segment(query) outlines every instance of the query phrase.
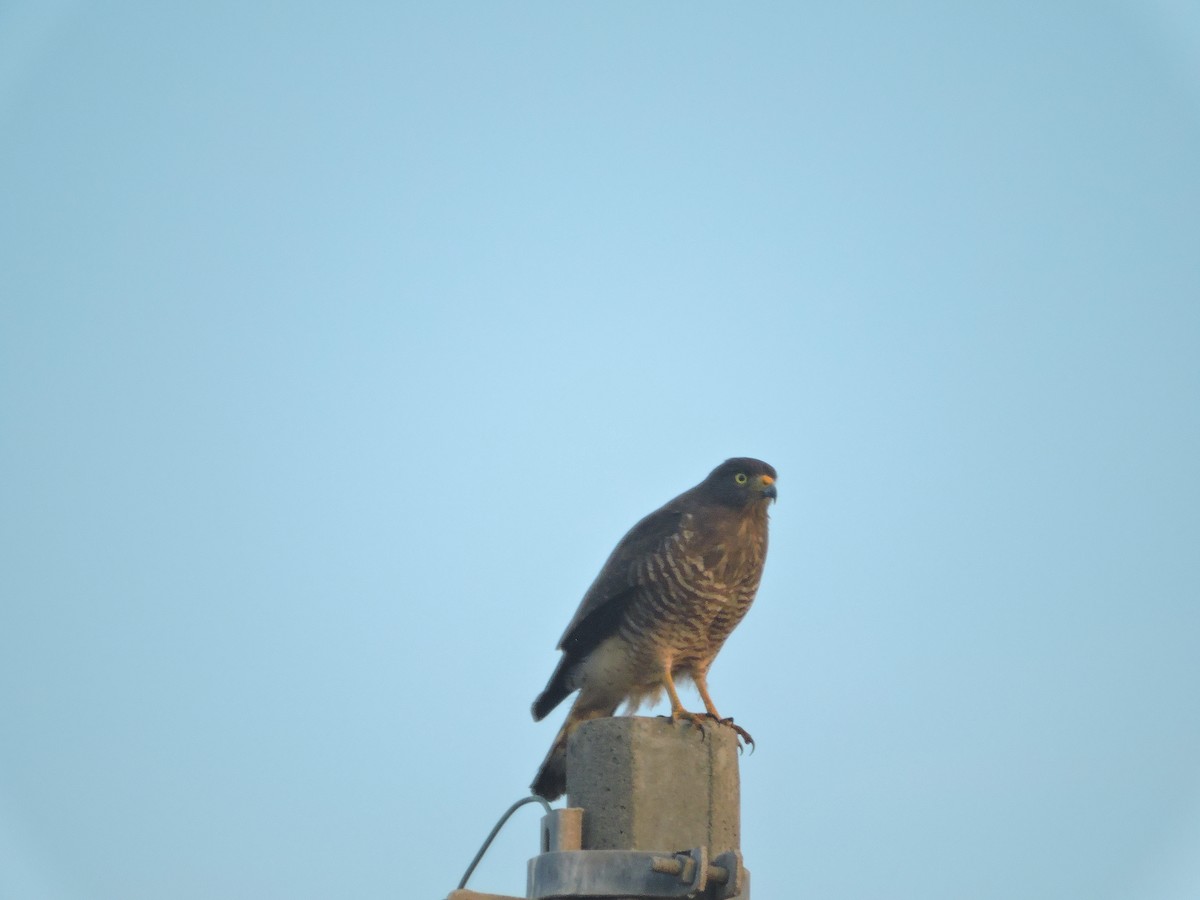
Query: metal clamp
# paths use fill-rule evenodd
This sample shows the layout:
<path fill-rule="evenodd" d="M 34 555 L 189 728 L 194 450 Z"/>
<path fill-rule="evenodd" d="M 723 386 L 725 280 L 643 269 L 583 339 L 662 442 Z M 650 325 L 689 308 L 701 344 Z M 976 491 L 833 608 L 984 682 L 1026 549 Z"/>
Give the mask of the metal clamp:
<path fill-rule="evenodd" d="M 528 897 L 532 900 L 585 897 L 600 898 L 703 898 L 707 900 L 749 900 L 745 875 L 739 851 L 731 851 L 718 855 L 710 864 L 706 848 L 701 847 L 671 855 L 648 852 L 616 850 L 581 850 L 544 853 L 528 861 Z"/>
<path fill-rule="evenodd" d="M 739 851 L 730 851 L 720 854 L 710 863 L 707 858 L 707 848 L 700 847 L 685 853 L 677 853 L 670 857 L 655 857 L 651 863 L 653 871 L 678 877 L 681 881 L 692 885 L 691 897 L 711 887 L 710 894 L 714 900 L 723 900 L 739 896 L 744 877 L 741 855 Z"/>

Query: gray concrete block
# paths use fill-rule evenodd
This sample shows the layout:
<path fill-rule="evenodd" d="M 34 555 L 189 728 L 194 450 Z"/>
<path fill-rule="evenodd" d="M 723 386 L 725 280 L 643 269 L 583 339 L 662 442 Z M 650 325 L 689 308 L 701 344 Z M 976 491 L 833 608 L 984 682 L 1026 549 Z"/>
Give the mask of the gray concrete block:
<path fill-rule="evenodd" d="M 675 722 L 663 717 L 617 717 L 596 719 L 581 724 L 569 740 L 567 754 L 567 805 L 584 809 L 582 845 L 584 850 L 678 851 L 705 846 L 711 856 L 740 849 L 740 792 L 737 737 L 732 729 L 713 723 L 701 729 L 690 723 Z"/>

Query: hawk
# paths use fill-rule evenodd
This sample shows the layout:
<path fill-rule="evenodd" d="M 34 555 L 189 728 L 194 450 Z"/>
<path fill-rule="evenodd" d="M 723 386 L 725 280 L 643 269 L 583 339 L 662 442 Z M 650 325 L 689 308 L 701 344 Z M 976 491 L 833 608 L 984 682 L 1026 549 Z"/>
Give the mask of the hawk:
<path fill-rule="evenodd" d="M 633 711 L 643 702 L 657 700 L 665 689 L 671 705 L 671 718 L 702 724 L 711 719 L 731 726 L 749 742 L 749 734 L 718 714 L 707 688 L 707 673 L 722 645 L 747 612 L 758 590 L 767 548 L 769 504 L 776 498 L 776 472 L 769 464 L 753 458 L 733 458 L 719 465 L 706 479 L 638 522 L 619 542 L 588 591 L 559 642 L 562 656 L 545 689 L 532 704 L 533 719 L 540 721 L 575 690 L 579 693 L 530 789 L 549 801 L 565 793 L 567 738 L 585 720 L 612 715 L 623 702 Z M 676 679 L 691 679 L 700 694 L 707 714 L 689 713 L 682 705 L 676 689 Z"/>

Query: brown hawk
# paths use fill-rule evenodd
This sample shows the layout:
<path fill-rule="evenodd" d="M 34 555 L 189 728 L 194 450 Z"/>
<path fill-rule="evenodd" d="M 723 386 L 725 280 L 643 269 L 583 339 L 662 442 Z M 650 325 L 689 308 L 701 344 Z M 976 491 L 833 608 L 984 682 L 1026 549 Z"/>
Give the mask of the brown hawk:
<path fill-rule="evenodd" d="M 565 791 L 566 738 L 583 720 L 612 715 L 623 702 L 633 711 L 644 701 L 655 701 L 665 689 L 671 703 L 671 717 L 701 724 L 711 719 L 732 726 L 749 741 L 749 734 L 718 714 L 707 689 L 707 672 L 726 639 L 746 613 L 758 590 L 767 548 L 768 506 L 776 497 L 776 471 L 768 464 L 752 458 L 733 458 L 718 466 L 706 479 L 638 522 L 619 542 L 585 596 L 557 646 L 563 654 L 546 687 L 531 706 L 534 720 L 540 721 L 574 690 L 580 692 L 531 786 L 534 793 L 552 801 Z M 708 714 L 690 713 L 682 707 L 674 682 L 689 678 L 697 688 Z"/>

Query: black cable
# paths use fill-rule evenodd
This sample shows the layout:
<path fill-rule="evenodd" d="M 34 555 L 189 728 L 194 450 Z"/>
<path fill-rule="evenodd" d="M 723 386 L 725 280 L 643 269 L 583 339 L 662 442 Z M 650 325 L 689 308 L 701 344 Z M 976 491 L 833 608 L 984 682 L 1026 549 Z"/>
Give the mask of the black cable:
<path fill-rule="evenodd" d="M 511 805 L 500 818 L 487 837 L 466 870 L 459 884 L 457 889 L 464 889 L 469 879 L 499 832 L 515 811 L 523 805 L 536 802 L 541 804 L 547 814 L 552 813 L 552 808 L 546 800 L 536 795 L 532 795 L 519 800 Z"/>

